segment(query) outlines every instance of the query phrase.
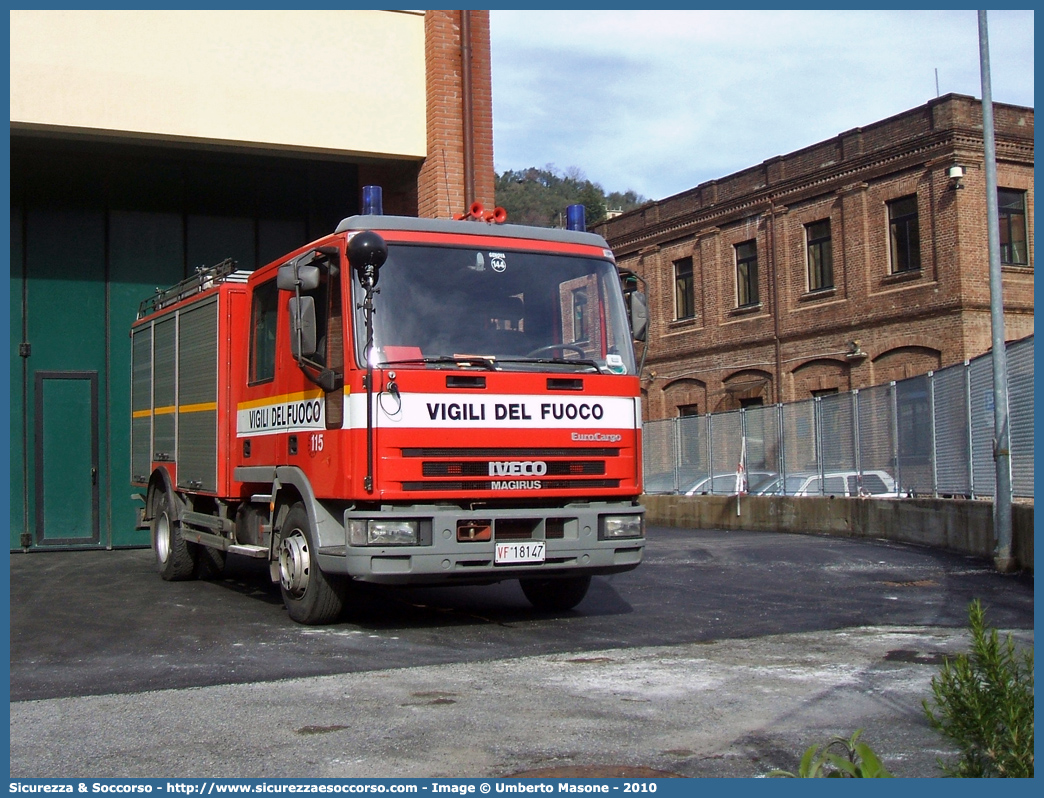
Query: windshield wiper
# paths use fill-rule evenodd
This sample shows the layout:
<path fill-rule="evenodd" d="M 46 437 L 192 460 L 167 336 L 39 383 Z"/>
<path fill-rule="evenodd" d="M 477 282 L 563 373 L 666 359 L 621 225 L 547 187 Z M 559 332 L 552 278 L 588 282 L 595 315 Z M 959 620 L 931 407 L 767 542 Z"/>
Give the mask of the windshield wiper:
<path fill-rule="evenodd" d="M 501 364 L 537 364 L 579 367 L 601 373 L 601 368 L 594 360 L 573 358 L 533 358 L 521 357 L 511 358 L 488 356 L 429 356 L 425 357 L 379 361 L 378 365 L 382 367 L 408 365 L 414 364 L 418 365 L 455 366 L 461 368 L 478 368 L 491 371 L 499 371 Z"/>
<path fill-rule="evenodd" d="M 582 366 L 598 372 L 602 371 L 599 366 L 594 360 L 589 359 L 567 358 L 497 358 L 498 363 L 548 364 L 555 365 Z"/>
<path fill-rule="evenodd" d="M 460 367 L 480 368 L 492 371 L 498 370 L 494 357 L 466 356 L 459 357 L 445 356 L 431 356 L 425 357 L 379 361 L 378 366 L 389 366 L 414 364 L 425 365 L 454 365 Z"/>

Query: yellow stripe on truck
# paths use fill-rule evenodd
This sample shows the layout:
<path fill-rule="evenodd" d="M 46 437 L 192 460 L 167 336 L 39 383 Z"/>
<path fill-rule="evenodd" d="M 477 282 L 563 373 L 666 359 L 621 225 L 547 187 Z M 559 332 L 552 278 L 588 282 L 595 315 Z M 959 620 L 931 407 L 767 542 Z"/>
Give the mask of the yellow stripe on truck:
<path fill-rule="evenodd" d="M 216 402 L 207 402 L 188 405 L 183 405 L 178 408 L 178 412 L 183 414 L 190 413 L 213 411 L 217 410 Z"/>
<path fill-rule="evenodd" d="M 149 409 L 133 411 L 132 418 L 146 418 L 153 414 L 158 416 L 172 414 L 176 412 L 183 414 L 201 412 L 216 411 L 217 407 L 216 402 L 208 402 L 187 405 L 183 405 L 179 407 L 171 406 L 157 407 L 154 411 Z"/>
<path fill-rule="evenodd" d="M 236 410 L 242 411 L 275 404 L 288 404 L 293 402 L 310 400 L 322 397 L 322 391 L 318 390 L 314 391 L 307 391 L 278 396 L 271 396 L 239 403 Z"/>

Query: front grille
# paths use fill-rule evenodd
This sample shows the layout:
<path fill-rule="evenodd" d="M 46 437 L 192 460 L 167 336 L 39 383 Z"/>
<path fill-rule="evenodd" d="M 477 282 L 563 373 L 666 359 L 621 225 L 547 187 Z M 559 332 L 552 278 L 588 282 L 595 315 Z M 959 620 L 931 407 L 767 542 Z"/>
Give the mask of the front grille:
<path fill-rule="evenodd" d="M 538 531 L 541 524 L 541 518 L 528 518 L 476 519 L 457 521 L 457 541 L 462 542 L 485 542 L 493 538 L 497 540 L 531 540 L 539 538 Z M 543 520 L 544 528 L 544 540 L 564 539 L 566 526 L 570 522 L 574 527 L 574 536 L 578 520 L 566 518 L 547 518 Z"/>
<path fill-rule="evenodd" d="M 617 447 L 578 447 L 564 448 L 424 447 L 401 449 L 403 458 L 422 458 L 421 475 L 425 480 L 403 481 L 402 489 L 406 491 L 440 491 L 569 490 L 584 488 L 618 488 L 622 479 L 590 479 L 606 475 L 609 470 L 607 458 L 620 457 L 622 449 Z"/>
<path fill-rule="evenodd" d="M 539 525 L 539 519 L 497 519 L 495 523 L 495 531 L 494 536 L 496 540 L 529 540 L 534 538 L 536 530 Z"/>
<path fill-rule="evenodd" d="M 453 477 L 490 476 L 490 461 L 429 461 L 422 464 L 422 475 L 426 477 Z M 546 475 L 551 476 L 571 476 L 600 475 L 606 473 L 606 465 L 604 461 L 577 461 L 551 461 L 546 463 L 547 468 Z"/>
<path fill-rule="evenodd" d="M 537 489 L 544 490 L 586 488 L 617 488 L 620 484 L 620 479 L 599 479 L 549 480 L 542 477 L 506 478 L 499 480 L 443 481 L 409 481 L 401 483 L 404 491 L 454 491 L 477 490 L 502 490 L 506 484 L 509 489 Z M 519 484 L 527 481 L 528 485 Z"/>
<path fill-rule="evenodd" d="M 406 458 L 519 458 L 536 459 L 560 457 L 620 457 L 620 447 L 528 448 L 432 448 L 402 448 L 402 456 Z"/>
<path fill-rule="evenodd" d="M 563 539 L 564 537 L 566 523 L 570 519 L 560 518 L 548 518 L 545 522 L 545 539 Z"/>

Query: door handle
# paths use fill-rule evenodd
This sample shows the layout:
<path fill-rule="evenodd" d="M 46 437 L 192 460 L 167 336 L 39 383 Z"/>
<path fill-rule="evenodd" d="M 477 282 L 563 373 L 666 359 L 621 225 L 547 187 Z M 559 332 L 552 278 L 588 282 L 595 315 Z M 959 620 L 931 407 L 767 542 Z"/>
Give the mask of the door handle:
<path fill-rule="evenodd" d="M 92 486 L 96 486 L 97 484 L 98 469 L 96 467 L 92 467 L 91 472 Z"/>

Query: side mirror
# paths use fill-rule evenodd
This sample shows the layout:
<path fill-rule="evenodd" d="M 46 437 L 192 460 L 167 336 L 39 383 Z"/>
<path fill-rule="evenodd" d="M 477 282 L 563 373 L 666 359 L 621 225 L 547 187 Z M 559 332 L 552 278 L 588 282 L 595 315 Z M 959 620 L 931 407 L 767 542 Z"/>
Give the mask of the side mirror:
<path fill-rule="evenodd" d="M 350 265 L 356 272 L 360 283 L 365 287 L 371 288 L 377 284 L 379 277 L 379 272 L 387 257 L 387 246 L 383 238 L 377 233 L 373 231 L 364 231 L 354 235 L 348 243 L 347 250 L 347 255 Z"/>
<path fill-rule="evenodd" d="M 319 267 L 314 264 L 315 252 L 310 252 L 279 267 L 277 274 L 277 288 L 281 290 L 294 291 L 299 285 L 301 291 L 312 291 L 319 287 L 320 273 Z"/>
<path fill-rule="evenodd" d="M 316 355 L 317 343 L 315 307 L 313 297 L 303 296 L 299 298 L 294 297 L 289 300 L 290 340 L 292 356 L 296 359 Z"/>
<path fill-rule="evenodd" d="M 331 369 L 323 369 L 315 380 L 325 393 L 331 393 L 343 387 L 344 383 L 343 375 Z"/>
<path fill-rule="evenodd" d="M 632 330 L 633 339 L 637 341 L 645 341 L 647 336 L 648 318 L 648 312 L 646 296 L 642 291 L 633 291 L 629 296 L 629 308 Z"/>
<path fill-rule="evenodd" d="M 289 291 L 293 291 L 297 284 L 297 277 L 294 270 L 293 261 L 279 266 L 277 273 L 277 286 L 278 290 Z"/>

